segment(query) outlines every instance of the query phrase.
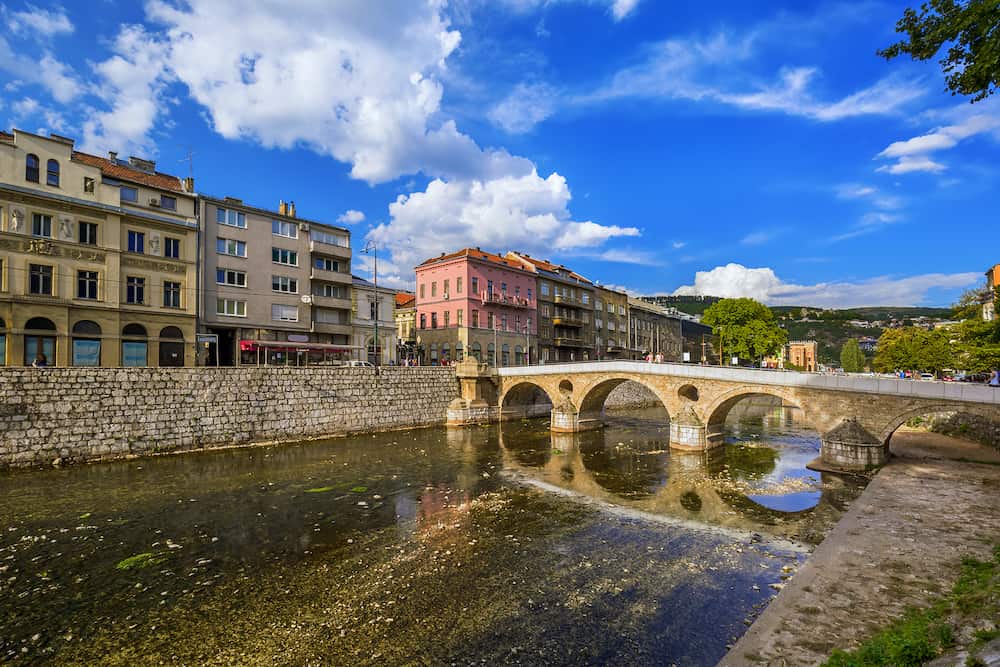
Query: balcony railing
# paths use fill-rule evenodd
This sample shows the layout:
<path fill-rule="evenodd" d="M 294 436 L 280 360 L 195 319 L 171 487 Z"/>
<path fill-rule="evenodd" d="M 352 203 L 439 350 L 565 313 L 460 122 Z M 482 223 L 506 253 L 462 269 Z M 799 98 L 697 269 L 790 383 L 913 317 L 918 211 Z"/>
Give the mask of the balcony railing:
<path fill-rule="evenodd" d="M 554 338 L 554 345 L 557 347 L 569 347 L 580 348 L 591 347 L 584 340 L 576 338 L 560 337 Z"/>
<path fill-rule="evenodd" d="M 584 323 L 581 319 L 570 316 L 555 316 L 551 319 L 554 326 L 562 326 L 574 328 L 583 328 Z"/>
<path fill-rule="evenodd" d="M 560 294 L 556 294 L 553 298 L 554 302 L 558 304 L 562 304 L 579 305 L 580 301 L 574 298 L 567 295 Z"/>
<path fill-rule="evenodd" d="M 517 308 L 534 308 L 528 299 L 518 296 L 513 296 L 501 293 L 497 293 L 483 292 L 481 296 L 483 304 L 494 304 Z"/>

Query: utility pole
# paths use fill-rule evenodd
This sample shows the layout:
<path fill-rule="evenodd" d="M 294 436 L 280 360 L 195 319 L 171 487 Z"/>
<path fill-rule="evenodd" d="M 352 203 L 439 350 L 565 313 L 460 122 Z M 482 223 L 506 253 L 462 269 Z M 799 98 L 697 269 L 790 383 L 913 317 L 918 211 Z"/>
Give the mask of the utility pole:
<path fill-rule="evenodd" d="M 379 298 L 377 278 L 377 246 L 375 242 L 371 240 L 368 241 L 363 250 L 364 253 L 372 252 L 374 261 L 373 266 L 373 272 L 375 295 L 374 341 L 375 355 L 375 368 L 380 367 L 380 356 L 379 329 L 378 325 L 379 317 Z"/>

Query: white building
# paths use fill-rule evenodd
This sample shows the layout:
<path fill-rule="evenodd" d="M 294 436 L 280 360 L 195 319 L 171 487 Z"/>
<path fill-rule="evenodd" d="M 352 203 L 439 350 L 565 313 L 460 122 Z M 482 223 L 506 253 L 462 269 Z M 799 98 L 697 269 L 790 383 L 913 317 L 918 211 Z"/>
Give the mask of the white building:
<path fill-rule="evenodd" d="M 353 345 L 362 350 L 367 350 L 367 360 L 374 363 L 378 356 L 382 366 L 397 362 L 396 356 L 397 348 L 397 334 L 394 313 L 395 290 L 381 287 L 377 290 L 378 296 L 377 300 L 375 286 L 367 280 L 353 276 L 352 295 L 352 315 Z M 378 343 L 376 346 L 376 320 L 378 332 Z"/>

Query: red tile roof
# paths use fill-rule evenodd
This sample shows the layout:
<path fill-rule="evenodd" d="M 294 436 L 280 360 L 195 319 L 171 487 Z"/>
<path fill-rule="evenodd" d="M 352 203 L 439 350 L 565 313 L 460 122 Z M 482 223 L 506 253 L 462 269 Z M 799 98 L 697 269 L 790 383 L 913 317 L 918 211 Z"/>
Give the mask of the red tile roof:
<path fill-rule="evenodd" d="M 465 257 L 502 265 L 506 267 L 520 270 L 524 270 L 520 262 L 514 261 L 493 253 L 483 251 L 478 248 L 464 248 L 464 249 L 451 253 L 438 256 L 424 261 L 418 266 L 425 266 L 444 261 Z"/>
<path fill-rule="evenodd" d="M 397 308 L 405 308 L 412 307 L 415 303 L 416 295 L 409 293 L 401 292 L 395 294 L 395 303 Z"/>
<path fill-rule="evenodd" d="M 175 176 L 158 172 L 148 173 L 129 166 L 119 164 L 108 159 L 80 152 L 74 151 L 71 157 L 78 162 L 100 168 L 103 174 L 112 178 L 133 182 L 151 187 L 175 191 L 183 193 L 184 191 L 181 179 Z"/>
<path fill-rule="evenodd" d="M 537 259 L 525 254 L 513 252 L 512 254 L 521 260 L 522 263 L 530 265 L 537 269 L 555 273 L 564 273 L 575 280 L 589 284 L 593 282 L 581 275 L 562 265 L 554 264 L 546 260 Z"/>

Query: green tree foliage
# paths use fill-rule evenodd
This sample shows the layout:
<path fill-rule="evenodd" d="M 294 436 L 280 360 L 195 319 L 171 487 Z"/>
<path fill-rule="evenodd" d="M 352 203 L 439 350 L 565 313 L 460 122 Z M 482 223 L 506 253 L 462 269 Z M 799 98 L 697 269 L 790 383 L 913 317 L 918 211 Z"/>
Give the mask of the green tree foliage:
<path fill-rule="evenodd" d="M 919 12 L 908 7 L 896 26 L 896 30 L 907 38 L 876 53 L 888 60 L 907 53 L 915 60 L 927 60 L 933 57 L 947 44 L 947 55 L 940 60 L 947 87 L 952 93 L 972 96 L 972 102 L 981 101 L 995 92 L 1000 84 L 1000 0 L 930 0 L 921 5 Z"/>
<path fill-rule="evenodd" d="M 958 301 L 952 308 L 952 318 L 959 320 L 963 320 L 975 318 L 979 318 L 982 310 L 982 304 L 992 296 L 988 287 L 979 287 L 967 290 L 961 295 Z"/>
<path fill-rule="evenodd" d="M 925 372 L 937 372 L 945 368 L 953 368 L 956 357 L 956 351 L 952 346 L 950 332 L 944 329 L 929 330 L 918 327 L 903 327 L 884 331 L 878 342 L 878 349 L 873 362 L 876 369 L 881 372 L 890 372 L 903 369 L 909 369 Z"/>
<path fill-rule="evenodd" d="M 764 305 L 750 298 L 739 298 L 735 299 L 723 299 L 707 308 L 701 322 L 712 327 L 714 335 L 721 335 L 725 356 L 736 356 L 746 359 L 760 359 L 764 357 L 778 354 L 787 341 L 787 333 L 779 327 L 774 313 Z"/>
<path fill-rule="evenodd" d="M 840 357 L 841 366 L 845 371 L 854 373 L 861 372 L 864 368 L 866 359 L 856 339 L 849 339 L 843 346 L 841 350 Z"/>
<path fill-rule="evenodd" d="M 956 366 L 971 372 L 984 372 L 1000 368 L 1000 321 L 988 322 L 977 317 L 973 317 L 962 322 L 957 328 L 957 345 Z"/>

